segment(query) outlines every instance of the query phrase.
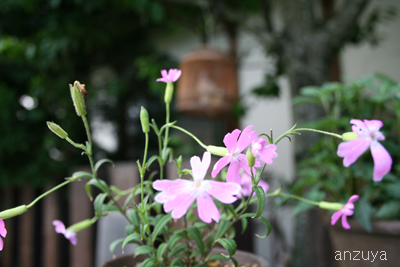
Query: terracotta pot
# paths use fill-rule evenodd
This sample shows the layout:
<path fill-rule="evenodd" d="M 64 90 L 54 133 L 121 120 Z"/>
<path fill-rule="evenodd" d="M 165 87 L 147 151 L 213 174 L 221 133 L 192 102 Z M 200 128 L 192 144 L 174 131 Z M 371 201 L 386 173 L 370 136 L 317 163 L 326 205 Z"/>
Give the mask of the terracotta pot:
<path fill-rule="evenodd" d="M 334 227 L 330 227 L 330 234 L 335 252 L 335 259 L 340 267 L 370 267 L 374 266 L 385 267 L 396 267 L 400 266 L 400 221 L 381 221 L 373 222 L 372 225 L 373 230 L 372 233 L 368 233 L 362 228 L 358 222 L 353 220 L 349 222 L 352 228 L 348 230 L 343 229 L 339 221 Z"/>
<path fill-rule="evenodd" d="M 262 257 L 255 254 L 243 251 L 238 250 L 235 255 L 234 258 L 238 261 L 239 265 L 249 266 L 266 267 L 270 266 L 268 262 Z M 102 267 L 135 267 L 139 263 L 143 261 L 146 257 L 143 255 L 138 256 L 134 259 L 132 255 L 125 255 L 109 261 L 102 265 Z M 226 250 L 221 248 L 214 248 L 211 254 L 222 253 L 228 254 Z M 224 262 L 224 264 L 229 264 L 230 267 L 233 263 L 229 261 L 230 262 Z"/>

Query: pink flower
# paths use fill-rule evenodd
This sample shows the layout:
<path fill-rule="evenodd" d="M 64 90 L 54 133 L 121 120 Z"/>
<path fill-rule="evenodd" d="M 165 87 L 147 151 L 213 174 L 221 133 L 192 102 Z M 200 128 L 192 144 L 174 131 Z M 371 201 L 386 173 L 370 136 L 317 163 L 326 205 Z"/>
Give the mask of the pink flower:
<path fill-rule="evenodd" d="M 392 158 L 385 148 L 377 140 L 385 140 L 384 135 L 379 130 L 384 124 L 378 120 L 364 120 L 364 121 L 353 119 L 349 122 L 353 124 L 352 128 L 353 132 L 359 136 L 359 138 L 346 142 L 341 143 L 338 148 L 337 155 L 344 158 L 343 165 L 347 167 L 354 163 L 369 147 L 371 151 L 374 163 L 373 178 L 374 181 L 379 181 L 391 170 L 392 162 Z"/>
<path fill-rule="evenodd" d="M 68 239 L 71 243 L 71 244 L 75 245 L 77 244 L 77 240 L 76 233 L 70 230 L 66 229 L 64 224 L 62 222 L 58 220 L 54 220 L 52 223 L 55 227 L 55 232 L 58 233 L 63 234 L 67 240 Z"/>
<path fill-rule="evenodd" d="M 242 134 L 240 130 L 236 129 L 230 133 L 226 134 L 223 141 L 228 150 L 228 155 L 225 156 L 218 160 L 214 166 L 212 173 L 212 177 L 215 178 L 218 173 L 228 164 L 230 163 L 227 174 L 226 178 L 228 182 L 232 182 L 240 184 L 240 180 L 239 169 L 242 168 L 250 175 L 250 168 L 247 164 L 246 155 L 241 153 L 247 147 L 256 139 L 258 135 L 256 131 L 250 131 L 253 127 L 251 124 L 244 129 Z M 254 171 L 255 174 L 255 168 Z"/>
<path fill-rule="evenodd" d="M 331 225 L 333 225 L 337 222 L 340 217 L 342 217 L 342 225 L 344 229 L 350 229 L 350 226 L 347 220 L 347 216 L 352 216 L 354 212 L 353 213 L 354 206 L 353 202 L 357 201 L 359 198 L 359 196 L 357 195 L 352 195 L 349 200 L 344 206 L 342 209 L 334 213 L 331 218 Z"/>
<path fill-rule="evenodd" d="M 244 172 L 241 176 L 241 191 L 238 196 L 250 196 L 252 189 L 252 183 L 251 176 Z M 258 186 L 261 186 L 266 194 L 269 188 L 269 184 L 266 182 L 260 179 Z M 254 197 L 257 195 L 253 194 L 253 198 Z"/>
<path fill-rule="evenodd" d="M 272 144 L 268 144 L 266 147 L 266 140 L 261 138 L 256 138 L 252 143 L 251 147 L 253 156 L 257 158 L 258 158 L 265 163 L 269 165 L 270 165 L 274 162 L 271 160 L 279 155 L 274 151 L 277 149 L 276 145 Z"/>
<path fill-rule="evenodd" d="M 156 81 L 164 82 L 166 83 L 170 82 L 174 82 L 178 80 L 181 75 L 181 70 L 175 69 L 170 69 L 167 73 L 167 70 L 161 70 L 161 72 L 162 78 L 157 79 Z"/>
<path fill-rule="evenodd" d="M 7 230 L 6 230 L 4 221 L 1 218 L 0 221 L 0 235 L 4 238 L 5 238 L 7 234 Z M 0 236 L 0 250 L 1 252 L 4 246 L 4 242 L 2 238 Z"/>
<path fill-rule="evenodd" d="M 220 213 L 211 197 L 211 196 L 223 203 L 233 203 L 237 199 L 234 195 L 239 194 L 241 189 L 239 185 L 234 183 L 228 183 L 208 180 L 204 180 L 211 161 L 211 154 L 205 151 L 202 162 L 199 157 L 195 156 L 191 158 L 190 162 L 192 169 L 192 174 L 194 181 L 179 179 L 171 181 L 172 180 L 158 180 L 153 183 L 153 188 L 162 192 L 156 196 L 155 200 L 160 203 L 164 203 L 164 209 L 166 213 L 172 211 L 172 218 L 177 219 L 181 218 L 187 211 L 192 203 L 197 199 L 197 208 L 200 219 L 207 223 L 211 223 L 212 220 L 218 222 L 220 218 Z"/>

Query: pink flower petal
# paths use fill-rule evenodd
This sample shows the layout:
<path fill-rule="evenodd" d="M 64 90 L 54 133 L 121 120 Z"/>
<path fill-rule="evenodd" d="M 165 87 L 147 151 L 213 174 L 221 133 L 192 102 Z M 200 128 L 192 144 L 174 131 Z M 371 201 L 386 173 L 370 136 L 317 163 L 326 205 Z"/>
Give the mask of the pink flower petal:
<path fill-rule="evenodd" d="M 371 132 L 378 132 L 383 125 L 383 122 L 379 120 L 364 120 L 364 122 L 366 126 L 369 130 Z"/>
<path fill-rule="evenodd" d="M 203 180 L 206 175 L 206 174 L 211 162 L 211 153 L 209 152 L 205 152 L 203 155 L 203 162 L 202 160 L 201 162 L 199 157 L 192 157 L 190 161 L 192 169 L 192 175 L 195 181 L 198 180 Z"/>
<path fill-rule="evenodd" d="M 214 179 L 216 176 L 221 170 L 223 168 L 228 164 L 230 163 L 231 158 L 232 157 L 228 155 L 221 158 L 216 162 L 213 168 L 213 170 L 211 174 Z"/>
<path fill-rule="evenodd" d="M 69 230 L 66 230 L 64 234 L 65 238 L 69 240 L 70 241 L 72 245 L 76 245 L 77 243 L 77 236 L 76 236 L 77 234 L 76 233 Z"/>
<path fill-rule="evenodd" d="M 372 143 L 370 148 L 374 162 L 373 179 L 375 181 L 381 181 L 383 177 L 384 176 L 390 172 L 392 165 L 392 159 L 390 155 L 387 151 L 381 144 L 376 141 L 372 142 Z"/>
<path fill-rule="evenodd" d="M 347 167 L 354 163 L 368 148 L 370 145 L 372 141 L 370 138 L 365 137 L 361 137 L 354 140 L 346 142 L 341 143 L 338 148 L 337 155 L 344 158 L 343 163 L 344 166 Z"/>
<path fill-rule="evenodd" d="M 233 182 L 239 184 L 240 184 L 240 174 L 239 176 L 240 163 L 238 162 L 231 162 L 228 168 L 227 176 L 226 177 L 226 181 L 229 182 Z"/>
<path fill-rule="evenodd" d="M 0 235 L 4 237 L 6 237 L 7 233 L 7 230 L 6 230 L 4 221 L 1 219 L 0 220 Z"/>
<path fill-rule="evenodd" d="M 207 223 L 211 223 L 212 220 L 216 221 L 217 223 L 220 219 L 220 213 L 211 197 L 206 193 L 197 196 L 198 215 L 201 220 Z"/>
<path fill-rule="evenodd" d="M 236 129 L 231 133 L 227 133 L 224 138 L 223 141 L 223 142 L 227 148 L 229 153 L 233 153 L 237 145 L 238 138 L 241 132 L 240 130 Z"/>
<path fill-rule="evenodd" d="M 344 229 L 349 229 L 351 228 L 347 220 L 347 216 L 343 215 L 342 218 L 342 225 Z"/>
<path fill-rule="evenodd" d="M 2 238 L 0 238 L 0 251 L 2 251 L 4 246 L 4 240 L 3 242 Z"/>
<path fill-rule="evenodd" d="M 186 192 L 188 193 L 182 193 L 178 195 L 177 195 L 172 199 L 168 201 L 164 204 L 164 211 L 167 213 L 171 211 L 172 209 L 172 215 L 171 213 L 172 218 L 177 219 L 181 218 L 186 213 L 190 206 L 194 201 L 195 200 L 195 196 L 190 192 Z"/>
<path fill-rule="evenodd" d="M 241 155 L 240 153 L 239 158 L 240 167 L 243 168 L 248 175 L 251 175 L 251 171 L 249 166 L 247 164 L 247 160 L 246 155 L 242 154 Z M 253 168 L 253 174 L 256 175 L 256 173 L 257 173 L 255 168 Z"/>
<path fill-rule="evenodd" d="M 175 69 L 170 69 L 168 75 L 169 77 L 171 82 L 174 82 L 178 80 L 181 75 L 181 70 Z"/>
<path fill-rule="evenodd" d="M 353 132 L 360 136 L 365 136 L 369 131 L 367 127 L 363 121 L 357 119 L 353 119 L 349 121 L 351 122 L 349 123 L 354 124 L 352 127 Z"/>
<path fill-rule="evenodd" d="M 55 227 L 55 231 L 56 233 L 60 233 L 64 234 L 65 232 L 65 226 L 62 222 L 58 220 L 54 220 L 52 223 Z"/>
<path fill-rule="evenodd" d="M 341 210 L 337 211 L 331 216 L 331 225 L 337 224 L 336 223 L 342 215 L 343 213 L 343 211 Z"/>
<path fill-rule="evenodd" d="M 221 202 L 229 204 L 234 202 L 238 199 L 233 195 L 236 195 L 240 193 L 241 189 L 240 185 L 235 183 L 227 183 L 223 182 L 206 180 L 202 183 L 207 183 L 210 185 L 206 191 L 212 196 Z"/>
<path fill-rule="evenodd" d="M 349 200 L 348 203 L 352 203 L 358 200 L 359 198 L 359 196 L 357 195 L 352 195 Z"/>
<path fill-rule="evenodd" d="M 258 135 L 256 131 L 251 131 L 253 127 L 254 126 L 250 125 L 246 127 L 241 134 L 236 145 L 236 148 L 241 152 L 246 148 L 256 139 Z"/>
<path fill-rule="evenodd" d="M 271 160 L 279 155 L 274 151 L 277 149 L 276 145 L 270 144 L 260 150 L 259 154 L 257 155 L 259 159 L 269 165 L 273 164 L 273 160 Z"/>

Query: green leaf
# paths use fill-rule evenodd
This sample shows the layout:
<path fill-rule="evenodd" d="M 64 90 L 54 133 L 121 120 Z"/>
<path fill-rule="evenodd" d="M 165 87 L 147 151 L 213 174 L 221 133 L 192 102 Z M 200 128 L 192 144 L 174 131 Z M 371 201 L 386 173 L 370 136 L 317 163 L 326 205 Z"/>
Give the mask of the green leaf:
<path fill-rule="evenodd" d="M 155 261 L 156 260 L 152 258 L 148 258 L 144 260 L 140 265 L 140 267 L 152 267 L 156 266 Z"/>
<path fill-rule="evenodd" d="M 180 267 L 184 267 L 185 265 L 185 264 L 180 258 L 176 258 L 172 260 L 170 264 L 171 267 L 174 266 Z"/>
<path fill-rule="evenodd" d="M 137 240 L 140 239 L 140 234 L 136 233 L 134 233 L 128 236 L 123 240 L 122 246 L 122 250 L 124 253 L 124 249 L 126 245 L 126 244 L 131 243 L 135 243 L 139 245 L 141 245 L 139 241 Z"/>
<path fill-rule="evenodd" d="M 160 244 L 157 250 L 157 259 L 160 260 L 163 258 L 164 254 L 168 247 L 168 243 L 163 243 L 161 244 Z"/>
<path fill-rule="evenodd" d="M 186 251 L 187 247 L 187 245 L 183 243 L 177 243 L 176 246 L 173 247 L 168 254 L 168 258 L 171 258 L 175 256 L 180 253 L 184 253 Z"/>
<path fill-rule="evenodd" d="M 231 258 L 226 255 L 220 254 L 213 254 L 215 255 L 210 255 L 212 256 L 208 257 L 207 261 L 217 260 L 222 261 L 226 261 L 230 259 Z"/>
<path fill-rule="evenodd" d="M 145 165 L 145 168 L 148 169 L 154 161 L 158 159 L 160 157 L 157 155 L 153 155 L 153 156 L 149 158 Z"/>
<path fill-rule="evenodd" d="M 152 242 L 154 242 L 156 238 L 159 233 L 166 225 L 172 218 L 170 214 L 168 214 L 164 216 L 158 222 L 155 226 L 152 235 Z"/>
<path fill-rule="evenodd" d="M 126 215 L 130 220 L 134 226 L 139 227 L 140 225 L 140 218 L 138 212 L 132 209 L 128 209 L 126 212 Z"/>
<path fill-rule="evenodd" d="M 91 192 L 91 185 L 93 185 L 100 189 L 103 192 L 107 192 L 108 190 L 108 186 L 105 181 L 104 181 L 100 179 L 93 178 L 87 182 L 86 185 L 86 191 L 91 201 L 93 198 Z"/>
<path fill-rule="evenodd" d="M 181 233 L 183 231 L 179 231 L 179 232 L 174 233 L 171 238 L 170 238 L 168 242 L 169 246 L 170 249 L 175 246 L 175 245 L 179 240 L 183 238 L 183 237 Z"/>
<path fill-rule="evenodd" d="M 85 178 L 93 178 L 93 174 L 91 173 L 86 172 L 82 171 L 77 171 L 79 172 L 76 172 L 72 174 L 72 178 L 78 179 Z"/>
<path fill-rule="evenodd" d="M 242 230 L 241 234 L 243 234 L 245 231 L 247 227 L 248 223 L 247 218 L 241 218 L 242 226 Z"/>
<path fill-rule="evenodd" d="M 101 167 L 101 165 L 107 162 L 111 163 L 113 167 L 115 166 L 113 162 L 109 159 L 103 159 L 99 160 L 95 165 L 94 168 L 94 173 L 97 173 L 99 168 Z"/>
<path fill-rule="evenodd" d="M 109 251 L 114 255 L 115 255 L 114 252 L 115 249 L 118 244 L 122 243 L 125 239 L 126 238 L 120 238 L 116 240 L 111 243 L 109 247 Z"/>
<path fill-rule="evenodd" d="M 355 216 L 360 223 L 366 231 L 371 232 L 372 232 L 371 220 L 372 214 L 372 207 L 370 203 L 364 198 L 360 198 L 355 204 L 354 213 Z"/>
<path fill-rule="evenodd" d="M 236 251 L 236 248 L 237 246 L 235 241 L 231 239 L 224 238 L 220 238 L 218 241 L 219 245 L 220 244 L 229 252 L 230 256 L 234 255 Z"/>
<path fill-rule="evenodd" d="M 152 247 L 147 245 L 140 245 L 142 246 L 138 246 L 135 250 L 134 255 L 135 257 L 139 255 L 147 254 L 151 254 L 153 251 Z"/>
<path fill-rule="evenodd" d="M 222 218 L 218 224 L 218 228 L 216 233 L 215 240 L 217 240 L 222 237 L 222 236 L 226 231 L 230 225 L 230 222 L 225 220 L 222 220 Z"/>
<path fill-rule="evenodd" d="M 204 256 L 204 244 L 201 237 L 200 233 L 198 229 L 194 227 L 192 227 L 187 229 L 188 234 L 193 238 L 200 252 L 201 256 Z"/>
<path fill-rule="evenodd" d="M 257 234 L 255 235 L 260 238 L 264 238 L 268 236 L 270 233 L 272 228 L 270 223 L 269 220 L 268 221 L 265 217 L 261 216 L 260 218 L 266 226 L 267 228 L 267 234 L 263 236 L 261 236 Z"/>
<path fill-rule="evenodd" d="M 107 196 L 107 193 L 102 193 L 97 195 L 95 200 L 94 202 L 94 206 L 95 212 L 97 216 L 103 216 L 103 204 Z"/>
<path fill-rule="evenodd" d="M 392 220 L 396 219 L 400 217 L 400 202 L 396 201 L 391 201 L 384 204 L 380 207 L 378 211 L 375 215 L 376 218 L 384 220 Z"/>
<path fill-rule="evenodd" d="M 258 218 L 262 213 L 264 208 L 265 202 L 265 193 L 262 187 L 260 186 L 255 186 L 257 187 L 253 187 L 253 189 L 255 192 L 257 196 L 258 202 L 258 209 L 257 213 L 254 217 L 254 218 Z"/>

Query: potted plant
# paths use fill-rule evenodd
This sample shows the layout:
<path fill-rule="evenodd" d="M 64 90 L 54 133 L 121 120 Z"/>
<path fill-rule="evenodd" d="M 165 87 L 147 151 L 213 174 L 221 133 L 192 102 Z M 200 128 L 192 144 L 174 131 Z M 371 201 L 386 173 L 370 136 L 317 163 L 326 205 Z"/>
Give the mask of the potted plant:
<path fill-rule="evenodd" d="M 361 196 L 354 209 L 356 221 L 351 222 L 354 227 L 345 233 L 338 227 L 329 228 L 335 251 L 360 251 L 359 257 L 368 258 L 367 251 L 386 251 L 387 260 L 397 264 L 400 260 L 400 166 L 399 162 L 400 156 L 400 84 L 381 74 L 374 74 L 348 84 L 336 83 L 327 83 L 320 87 L 306 87 L 301 90 L 300 96 L 294 99 L 294 103 L 306 103 L 318 105 L 324 110 L 326 116 L 306 126 L 331 131 L 343 132 L 348 131 L 348 122 L 353 119 L 365 117 L 381 120 L 385 126 L 382 130 L 381 143 L 389 152 L 393 158 L 394 167 L 385 176 L 373 179 L 374 152 L 375 148 L 371 148 L 372 158 L 370 153 L 360 154 L 356 162 L 345 169 L 341 168 L 342 159 L 336 155 L 340 153 L 339 142 L 326 136 L 320 138 L 310 149 L 309 153 L 302 158 L 298 165 L 298 172 L 299 178 L 290 187 L 294 194 L 303 194 L 316 201 L 324 199 L 346 200 L 353 195 Z M 348 260 L 351 256 L 347 255 L 346 266 L 365 266 L 361 264 L 375 264 L 370 261 L 360 261 Z M 295 206 L 295 213 L 301 212 L 313 206 L 306 203 L 300 203 Z M 360 142 L 360 146 L 367 145 Z"/>
<path fill-rule="evenodd" d="M 87 142 L 83 144 L 74 142 L 60 126 L 53 122 L 46 122 L 52 132 L 82 151 L 89 159 L 91 172 L 76 172 L 64 182 L 39 196 L 30 203 L 0 212 L 0 235 L 5 237 L 7 233 L 4 220 L 24 213 L 41 199 L 61 187 L 79 180 L 87 179 L 86 190 L 89 199 L 93 202 L 95 214 L 93 218 L 89 218 L 67 227 L 59 220 L 52 221 L 56 232 L 64 235 L 74 246 L 78 241 L 78 232 L 93 225 L 101 216 L 107 216 L 110 211 L 119 211 L 129 223 L 126 237 L 116 240 L 110 244 L 110 252 L 117 246 L 125 247 L 130 242 L 138 245 L 133 255 L 126 257 L 139 259 L 140 266 L 200 266 L 213 265 L 230 261 L 236 266 L 244 254 L 236 251 L 234 223 L 241 223 L 244 230 L 247 226 L 249 219 L 260 219 L 267 227 L 267 235 L 257 237 L 264 238 L 271 232 L 270 222 L 262 216 L 266 197 L 279 197 L 295 199 L 329 210 L 335 210 L 335 220 L 342 216 L 344 222 L 352 212 L 352 203 L 345 204 L 323 200 L 316 201 L 302 196 L 285 193 L 279 188 L 270 191 L 268 184 L 260 179 L 267 165 L 273 164 L 273 159 L 278 155 L 276 151 L 280 142 L 286 138 L 304 131 L 312 131 L 327 134 L 345 141 L 349 138 L 340 134 L 309 128 L 299 128 L 293 127 L 275 139 L 273 134 L 258 134 L 250 124 L 242 130 L 237 129 L 225 135 L 223 141 L 226 147 L 221 147 L 203 144 L 197 137 L 170 119 L 170 106 L 174 89 L 173 83 L 180 77 L 182 71 L 175 69 L 161 70 L 162 78 L 156 80 L 166 83 L 164 102 L 166 109 L 166 121 L 161 125 L 149 119 L 149 114 L 143 106 L 140 111 L 141 127 L 146 140 L 142 159 L 137 160 L 141 183 L 127 190 L 121 190 L 108 184 L 97 176 L 99 168 L 106 163 L 113 163 L 108 158 L 94 162 L 90 129 L 86 114 L 85 97 L 87 93 L 84 85 L 77 81 L 69 87 L 77 115 L 81 117 L 87 134 Z M 176 157 L 169 145 L 170 137 L 169 133 L 172 129 L 180 131 L 192 137 L 205 151 L 202 155 L 190 157 L 191 169 L 182 169 L 182 156 Z M 163 172 L 164 167 L 167 161 L 175 161 L 178 175 L 174 180 L 165 179 Z M 154 132 L 157 137 L 159 150 L 157 155 L 148 155 L 149 131 Z M 391 166 L 389 153 L 379 157 L 386 168 L 378 174 L 386 175 Z M 220 158 L 212 168 L 211 178 L 207 177 L 207 172 L 210 167 L 212 154 Z M 153 163 L 159 166 L 159 173 L 146 174 Z M 257 204 L 256 212 L 248 212 L 250 204 Z M 92 187 L 97 187 L 101 192 L 96 195 L 92 195 Z M 239 264 L 251 264 L 256 262 L 248 258 Z M 125 259 L 117 259 L 117 265 L 126 264 Z M 350 198 L 349 202 L 354 202 L 359 197 L 355 195 Z M 267 266 L 266 262 L 258 260 L 259 266 Z M 356 140 L 363 137 L 354 135 L 349 139 Z M 123 206 L 116 201 L 125 197 Z M 140 202 L 135 202 L 136 196 L 140 196 Z M 0 237 L 0 250 L 3 246 L 3 241 Z M 343 157 L 352 156 L 350 152 Z M 343 222 L 344 228 L 349 226 Z M 239 204 L 233 206 L 234 201 Z"/>

